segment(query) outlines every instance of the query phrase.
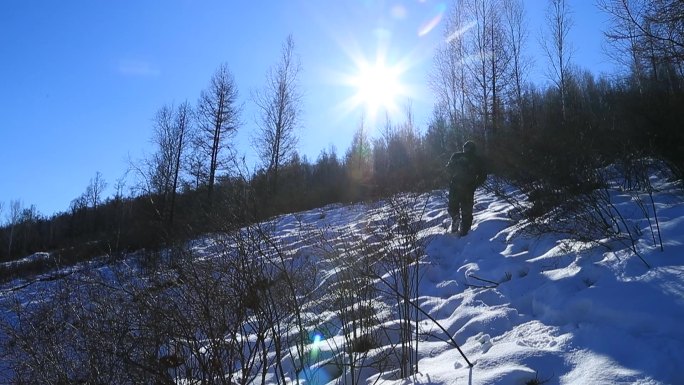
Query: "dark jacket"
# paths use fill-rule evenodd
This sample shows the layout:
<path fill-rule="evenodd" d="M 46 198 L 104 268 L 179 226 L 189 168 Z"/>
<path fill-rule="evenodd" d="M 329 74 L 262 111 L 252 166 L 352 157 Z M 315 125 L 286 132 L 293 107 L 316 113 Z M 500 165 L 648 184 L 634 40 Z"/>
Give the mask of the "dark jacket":
<path fill-rule="evenodd" d="M 450 190 L 473 194 L 476 188 L 483 184 L 486 178 L 486 172 L 483 160 L 476 152 L 456 152 L 451 157 L 447 165 L 447 169 L 450 175 Z"/>

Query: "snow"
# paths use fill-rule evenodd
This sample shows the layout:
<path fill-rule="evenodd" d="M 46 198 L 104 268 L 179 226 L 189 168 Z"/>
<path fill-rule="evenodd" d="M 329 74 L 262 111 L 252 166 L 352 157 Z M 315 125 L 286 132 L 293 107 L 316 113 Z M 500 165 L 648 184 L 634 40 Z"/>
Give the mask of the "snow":
<path fill-rule="evenodd" d="M 0 264 L 0 266 L 6 266 L 10 267 L 14 265 L 19 265 L 26 264 L 34 262 L 42 261 L 46 261 L 50 259 L 50 254 L 45 252 L 39 252 L 32 254 L 21 259 L 9 262 L 5 262 Z"/>
<path fill-rule="evenodd" d="M 615 207 L 637 231 L 636 249 L 650 267 L 646 266 L 624 240 L 604 239 L 604 247 L 579 242 L 557 233 L 529 235 L 524 221 L 514 220 L 513 207 L 491 192 L 478 190 L 475 201 L 475 219 L 471 232 L 462 238 L 446 233 L 448 221 L 446 192 L 442 190 L 414 197 L 406 196 L 412 219 L 420 224 L 419 241 L 426 246 L 421 261 L 421 277 L 416 301 L 449 335 L 425 318 L 421 322 L 421 341 L 418 347 L 418 373 L 406 380 L 393 375 L 362 371 L 368 383 L 399 384 L 411 383 L 456 385 L 519 384 L 537 383 L 560 384 L 684 384 L 684 242 L 684 202 L 674 186 L 661 182 L 653 193 L 664 249 L 655 241 L 653 229 L 632 197 L 616 189 L 611 191 Z M 279 244 L 286 245 L 291 257 L 320 258 L 324 250 L 313 246 L 314 237 L 327 238 L 327 250 L 345 251 L 352 239 L 376 242 L 373 227 L 395 221 L 392 205 L 384 201 L 367 204 L 332 205 L 305 212 L 278 217 L 268 224 Z M 341 341 L 339 333 L 326 338 L 316 337 L 311 350 L 317 352 L 313 383 L 343 383 L 345 377 L 326 360 Z M 218 250 L 208 237 L 193 244 L 198 256 L 210 258 Z M 324 287 L 338 267 L 321 263 L 316 287 Z M 474 366 L 470 367 L 455 347 L 444 341 L 448 336 L 454 339 Z M 333 315 L 319 314 L 321 320 Z"/>
<path fill-rule="evenodd" d="M 428 338 L 419 345 L 419 372 L 409 382 L 436 384 L 524 384 L 534 380 L 548 384 L 684 384 L 684 326 L 684 267 L 682 239 L 684 232 L 684 206 L 680 196 L 663 184 L 663 190 L 654 194 L 665 251 L 654 245 L 650 227 L 630 195 L 613 191 L 613 203 L 626 219 L 639 228 L 638 251 L 651 267 L 647 267 L 622 240 L 609 243 L 611 250 L 574 241 L 560 234 L 526 235 L 523 224 L 510 218 L 512 207 L 490 192 L 480 191 L 476 194 L 474 227 L 468 235 L 460 238 L 444 232 L 448 224 L 446 191 L 438 191 L 419 197 L 413 213 L 414 218 L 420 217 L 424 226 L 421 233 L 426 245 L 418 303 L 452 335 L 474 366 L 470 368 L 455 348 L 435 338 Z M 327 230 L 329 235 L 359 233 L 370 224 L 389 215 L 387 206 L 375 204 L 324 208 L 306 213 L 281 217 L 276 223 L 276 233 L 288 241 L 299 239 L 292 231 L 295 223 Z M 437 328 L 424 324 L 422 332 L 426 335 L 439 335 Z M 405 380 L 380 376 L 383 383 L 406 384 Z"/>

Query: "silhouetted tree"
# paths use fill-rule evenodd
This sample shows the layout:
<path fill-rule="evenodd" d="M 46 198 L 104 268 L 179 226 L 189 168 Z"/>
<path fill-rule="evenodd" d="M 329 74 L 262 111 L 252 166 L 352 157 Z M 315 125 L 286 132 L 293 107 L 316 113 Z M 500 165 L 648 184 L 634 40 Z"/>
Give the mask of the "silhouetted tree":
<path fill-rule="evenodd" d="M 525 125 L 524 117 L 522 113 L 522 105 L 524 102 L 524 97 L 523 92 L 526 81 L 526 77 L 530 66 L 530 60 L 524 53 L 526 46 L 528 36 L 528 32 L 525 22 L 525 10 L 523 0 L 511 0 L 504 2 L 504 25 L 507 37 L 506 42 L 506 49 L 509 53 L 510 57 L 510 64 L 509 68 L 512 84 L 509 91 L 511 100 L 511 105 L 512 115 L 517 117 L 518 128 L 522 129 Z"/>
<path fill-rule="evenodd" d="M 569 7 L 566 0 L 549 0 L 548 6 L 546 12 L 547 25 L 548 31 L 541 43 L 549 64 L 549 78 L 555 84 L 560 96 L 562 123 L 565 123 L 567 116 L 567 97 L 570 78 L 571 67 L 571 61 L 573 49 L 569 41 L 568 36 L 573 25 Z"/>
<path fill-rule="evenodd" d="M 102 195 L 104 191 L 107 186 L 107 183 L 100 172 L 97 171 L 94 178 L 91 178 L 89 183 L 84 194 L 84 197 L 87 203 L 93 210 L 97 210 L 98 206 L 102 200 Z"/>
<path fill-rule="evenodd" d="M 272 183 L 273 193 L 277 192 L 279 171 L 281 166 L 289 162 L 295 152 L 297 141 L 295 130 L 298 124 L 301 107 L 301 96 L 298 85 L 298 78 L 301 67 L 300 63 L 294 51 L 295 47 L 293 38 L 290 34 L 283 45 L 280 60 L 277 65 L 269 70 L 263 90 L 253 93 L 253 99 L 257 106 L 260 113 L 257 123 L 258 129 L 252 139 L 256 150 L 266 170 L 272 177 Z"/>
<path fill-rule="evenodd" d="M 23 203 L 19 200 L 11 200 L 9 206 L 9 210 L 7 214 L 7 227 L 9 227 L 8 244 L 8 249 L 7 256 L 10 260 L 12 256 L 12 251 L 13 243 L 17 226 L 20 222 Z"/>
<path fill-rule="evenodd" d="M 158 110 L 155 120 L 154 132 L 152 141 L 156 148 L 156 151 L 148 162 L 151 192 L 159 197 L 161 201 L 160 215 L 169 226 L 173 223 L 177 193 L 181 170 L 181 163 L 187 144 L 191 121 L 191 109 L 187 102 L 176 107 L 172 106 L 164 106 Z"/>
<path fill-rule="evenodd" d="M 201 92 L 196 111 L 197 122 L 196 141 L 197 147 L 207 164 L 208 175 L 205 182 L 207 186 L 210 199 L 215 185 L 217 172 L 227 165 L 228 160 L 233 157 L 233 149 L 231 141 L 235 135 L 240 123 L 239 117 L 240 111 L 238 104 L 238 90 L 232 74 L 229 70 L 227 64 L 222 64 L 216 71 L 212 77 L 209 86 Z"/>
<path fill-rule="evenodd" d="M 468 17 L 465 11 L 466 2 L 453 2 L 452 7 L 445 21 L 445 42 L 436 51 L 434 62 L 434 67 L 430 80 L 431 87 L 437 98 L 436 110 L 443 119 L 445 128 L 452 132 L 457 145 L 461 146 L 468 131 L 473 129 L 465 124 L 472 108 L 470 94 L 471 90 L 468 70 L 464 62 L 469 55 L 466 44 L 468 31 L 475 25 Z"/>

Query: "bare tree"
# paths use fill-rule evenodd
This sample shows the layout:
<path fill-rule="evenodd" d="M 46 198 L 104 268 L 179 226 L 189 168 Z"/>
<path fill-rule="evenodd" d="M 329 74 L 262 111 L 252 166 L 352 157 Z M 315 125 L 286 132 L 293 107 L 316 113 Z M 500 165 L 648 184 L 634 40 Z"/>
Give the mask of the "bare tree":
<path fill-rule="evenodd" d="M 639 86 L 645 74 L 640 51 L 640 40 L 638 29 L 634 22 L 632 15 L 642 13 L 641 8 L 643 5 L 641 1 L 605 0 L 597 0 L 597 7 L 610 16 L 610 23 L 608 29 L 604 31 L 610 50 L 608 52 L 612 58 L 634 74 Z"/>
<path fill-rule="evenodd" d="M 165 200 L 170 193 L 172 181 L 172 172 L 174 161 L 174 145 L 173 108 L 172 106 L 165 105 L 158 110 L 154 119 L 154 129 L 152 141 L 157 151 L 147 160 L 149 169 L 150 178 L 149 182 L 151 193 L 159 195 Z"/>
<path fill-rule="evenodd" d="M 97 170 L 95 177 L 90 179 L 89 185 L 87 186 L 84 197 L 87 204 L 94 209 L 98 209 L 97 208 L 102 199 L 102 195 L 104 191 L 107 186 L 107 183 L 100 172 Z"/>
<path fill-rule="evenodd" d="M 16 227 L 19 224 L 23 207 L 21 200 L 11 200 L 9 206 L 9 210 L 7 214 L 7 225 L 9 228 L 8 251 L 7 256 L 10 259 L 12 255 L 12 249 L 13 243 Z"/>
<path fill-rule="evenodd" d="M 492 98 L 491 80 L 488 65 L 488 57 L 492 52 L 492 40 L 489 32 L 492 27 L 492 9 L 488 0 L 470 0 L 469 4 L 471 16 L 476 23 L 471 40 L 470 54 L 472 58 L 469 62 L 469 69 L 475 92 L 474 100 L 478 110 L 480 124 L 483 133 L 485 133 L 490 122 L 492 109 L 491 96 Z"/>
<path fill-rule="evenodd" d="M 181 162 L 185 147 L 186 147 L 187 136 L 186 132 L 190 129 L 192 112 L 190 105 L 186 101 L 176 109 L 175 122 L 176 145 L 175 152 L 175 165 L 173 171 L 173 182 L 171 202 L 169 222 L 172 225 L 175 208 L 175 203 L 177 192 L 181 167 Z"/>
<path fill-rule="evenodd" d="M 509 56 L 506 50 L 506 35 L 503 27 L 502 14 L 503 5 L 501 0 L 470 0 L 467 4 L 470 17 L 475 23 L 470 39 L 469 55 L 471 59 L 467 62 L 471 78 L 471 83 L 474 91 L 473 96 L 482 133 L 487 138 L 490 132 L 495 133 L 499 128 L 503 107 L 503 91 L 507 85 L 505 78 L 509 61 Z"/>
<path fill-rule="evenodd" d="M 473 27 L 474 23 L 468 21 L 464 9 L 466 5 L 462 2 L 454 2 L 453 6 L 446 21 L 444 44 L 438 49 L 434 59 L 435 64 L 430 83 L 432 89 L 437 96 L 440 111 L 445 115 L 449 127 L 456 135 L 456 145 L 462 145 L 464 141 L 466 128 L 462 126 L 468 111 L 469 97 L 468 93 L 470 88 L 466 86 L 468 80 L 465 62 L 467 58 L 466 41 L 468 31 Z"/>
<path fill-rule="evenodd" d="M 291 158 L 295 151 L 298 139 L 295 132 L 298 125 L 301 107 L 301 95 L 298 88 L 298 77 L 301 70 L 301 65 L 295 53 L 295 45 L 292 35 L 289 35 L 283 45 L 279 63 L 268 71 L 266 84 L 262 90 L 254 92 L 253 99 L 259 109 L 260 115 L 257 122 L 258 128 L 253 139 L 253 143 L 266 169 L 272 176 L 272 189 L 277 192 L 279 167 Z"/>
<path fill-rule="evenodd" d="M 500 0 L 466 0 L 455 3 L 447 25 L 447 45 L 436 56 L 436 74 L 439 78 L 432 83 L 438 91 L 440 107 L 445 111 L 451 125 L 455 125 L 455 117 L 460 117 L 462 124 L 468 121 L 472 122 L 473 129 L 477 127 L 481 134 L 485 136 L 496 131 L 501 124 L 505 99 L 504 94 L 510 83 L 507 79 L 511 57 L 508 47 L 509 35 L 505 29 L 503 8 L 504 2 Z M 459 135 L 456 141 L 463 141 L 463 135 Z"/>
<path fill-rule="evenodd" d="M 525 12 L 523 0 L 511 0 L 504 3 L 504 15 L 507 38 L 506 41 L 506 49 L 510 55 L 510 77 L 512 81 L 511 92 L 512 105 L 514 110 L 518 115 L 520 129 L 525 126 L 522 112 L 523 104 L 523 89 L 525 82 L 525 77 L 530 65 L 530 61 L 524 54 L 524 52 L 528 36 L 528 32 L 525 26 Z"/>
<path fill-rule="evenodd" d="M 509 71 L 510 53 L 507 49 L 508 45 L 503 13 L 504 8 L 502 2 L 498 0 L 492 0 L 489 4 L 490 19 L 488 31 L 490 44 L 490 54 L 486 56 L 487 60 L 487 66 L 489 71 L 490 85 L 492 95 L 491 100 L 491 133 L 497 133 L 503 120 L 504 90 L 509 87 L 509 83 L 506 78 Z"/>
<path fill-rule="evenodd" d="M 162 215 L 168 224 L 172 224 L 175 208 L 175 202 L 180 174 L 182 157 L 187 146 L 188 131 L 190 127 L 191 110 L 190 105 L 186 102 L 176 108 L 172 106 L 164 106 L 158 110 L 155 119 L 153 141 L 156 147 L 156 151 L 150 160 L 148 165 L 151 181 L 150 185 L 154 194 L 159 195 L 162 201 Z"/>
<path fill-rule="evenodd" d="M 654 0 L 649 3 L 649 8 L 644 20 L 644 26 L 638 29 L 646 32 L 646 36 L 655 46 L 663 61 L 675 64 L 680 76 L 684 76 L 684 2 L 680 0 Z"/>
<path fill-rule="evenodd" d="M 238 105 L 238 91 L 232 74 L 229 70 L 227 64 L 221 64 L 212 77 L 209 86 L 201 92 L 196 112 L 197 120 L 197 129 L 196 142 L 198 150 L 202 152 L 208 161 L 208 173 L 206 182 L 210 199 L 212 195 L 217 171 L 226 166 L 228 159 L 232 156 L 231 152 L 232 148 L 230 141 L 236 134 L 239 124 L 239 115 L 241 109 Z"/>
<path fill-rule="evenodd" d="M 184 165 L 184 169 L 190 178 L 187 182 L 193 189 L 199 189 L 206 180 L 208 180 L 208 164 L 207 157 L 201 149 L 200 143 L 196 138 L 197 132 L 193 131 L 189 131 L 190 137 L 188 142 L 190 147 L 185 157 Z"/>
<path fill-rule="evenodd" d="M 629 70 L 636 74 L 639 81 L 646 75 L 646 68 L 651 68 L 651 74 L 657 78 L 658 74 L 657 69 L 661 62 L 674 63 L 679 72 L 680 76 L 684 75 L 682 64 L 684 57 L 684 30 L 681 26 L 684 21 L 684 2 L 677 0 L 656 0 L 652 1 L 638 0 L 598 0 L 597 6 L 610 17 L 610 26 L 604 33 L 610 45 L 614 50 L 616 59 L 627 66 Z"/>
<path fill-rule="evenodd" d="M 546 12 L 547 26 L 548 30 L 547 37 L 541 41 L 542 48 L 549 61 L 549 76 L 556 86 L 560 95 L 563 124 L 566 120 L 566 109 L 569 77 L 570 75 L 570 68 L 573 49 L 568 40 L 568 36 L 573 24 L 569 7 L 566 0 L 549 0 L 548 6 Z"/>

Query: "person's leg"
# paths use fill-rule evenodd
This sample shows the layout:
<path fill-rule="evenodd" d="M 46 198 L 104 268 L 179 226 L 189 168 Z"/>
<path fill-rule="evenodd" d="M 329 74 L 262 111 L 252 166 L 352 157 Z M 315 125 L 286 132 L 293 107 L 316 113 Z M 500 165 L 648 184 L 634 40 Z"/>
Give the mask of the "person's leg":
<path fill-rule="evenodd" d="M 458 231 L 460 221 L 461 217 L 460 214 L 461 210 L 460 203 L 460 198 L 456 192 L 452 189 L 449 194 L 448 212 L 451 217 L 452 221 L 451 228 L 451 232 L 455 232 Z"/>
<path fill-rule="evenodd" d="M 471 227 L 473 220 L 473 214 L 474 194 L 464 194 L 463 198 L 460 205 L 461 211 L 461 222 L 459 232 L 460 235 L 464 235 L 468 233 Z"/>

